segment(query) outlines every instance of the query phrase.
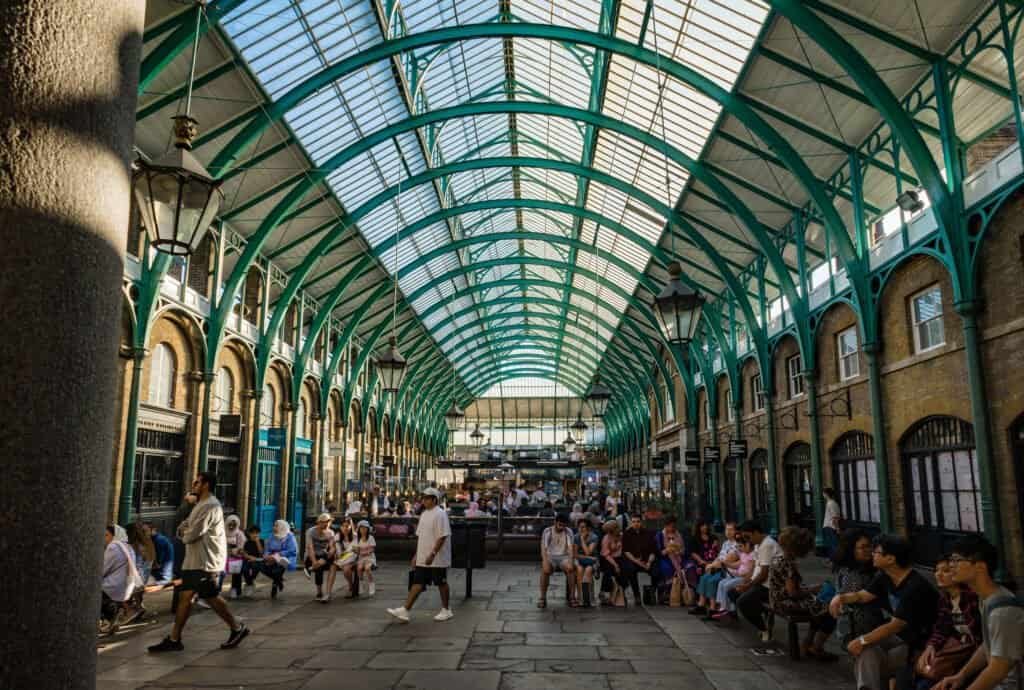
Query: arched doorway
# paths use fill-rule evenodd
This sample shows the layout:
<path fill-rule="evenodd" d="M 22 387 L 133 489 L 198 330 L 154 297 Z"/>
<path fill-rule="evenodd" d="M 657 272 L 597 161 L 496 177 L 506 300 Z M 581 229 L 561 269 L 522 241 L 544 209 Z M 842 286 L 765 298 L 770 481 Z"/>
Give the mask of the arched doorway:
<path fill-rule="evenodd" d="M 767 529 L 771 524 L 770 520 L 771 512 L 768 469 L 768 458 L 765 449 L 758 449 L 751 454 L 749 462 L 750 481 L 752 504 L 752 512 L 754 516 L 760 523 L 763 529 Z"/>
<path fill-rule="evenodd" d="M 811 468 L 810 445 L 804 442 L 797 442 L 788 449 L 784 456 L 786 503 L 788 524 L 803 527 L 814 532 L 816 528 L 814 516 L 814 493 L 819 488 L 812 485 L 811 476 Z"/>
<path fill-rule="evenodd" d="M 911 428 L 899 444 L 903 463 L 907 518 L 916 563 L 933 564 L 961 534 L 981 531 L 983 527 L 980 506 L 981 495 L 972 424 L 954 417 L 938 416 L 924 419 Z"/>
<path fill-rule="evenodd" d="M 1011 451 L 1016 474 L 1017 486 L 1017 492 L 1019 504 L 1019 515 L 1024 516 L 1024 414 L 1021 414 L 1011 427 L 1010 435 Z"/>
<path fill-rule="evenodd" d="M 843 516 L 850 525 L 873 531 L 878 531 L 880 515 L 879 489 L 877 479 L 872 435 L 859 431 L 851 431 L 841 436 L 832 447 L 830 454 L 833 470 L 834 486 Z"/>

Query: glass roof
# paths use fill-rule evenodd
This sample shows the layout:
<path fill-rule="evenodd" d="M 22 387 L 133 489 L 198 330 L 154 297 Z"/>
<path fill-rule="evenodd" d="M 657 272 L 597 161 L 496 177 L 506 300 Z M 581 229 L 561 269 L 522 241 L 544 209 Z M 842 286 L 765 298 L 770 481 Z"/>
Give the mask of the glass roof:
<path fill-rule="evenodd" d="M 447 355 L 457 360 L 464 380 L 475 381 L 477 395 L 490 390 L 490 381 L 472 377 L 473 358 L 457 354 L 492 347 L 490 330 L 514 328 L 520 337 L 519 350 L 494 356 L 490 379 L 523 366 L 551 368 L 552 353 L 539 347 L 530 325 L 550 325 L 591 342 L 595 301 L 602 349 L 614 336 L 629 305 L 621 291 L 633 295 L 665 230 L 662 214 L 627 190 L 635 188 L 661 204 L 676 205 L 689 175 L 657 148 L 585 122 L 540 112 L 465 112 L 466 105 L 513 101 L 589 110 L 648 132 L 696 160 L 719 117 L 719 105 L 688 86 L 628 58 L 562 42 L 517 38 L 475 38 L 422 48 L 368 65 L 326 86 L 291 109 L 284 118 L 317 166 L 387 126 L 446 108 L 463 108 L 458 114 L 382 141 L 327 176 L 327 183 L 349 213 L 390 187 L 399 193 L 358 219 L 358 229 L 388 272 L 400 271 L 400 288 Z M 695 69 L 727 89 L 732 89 L 768 14 L 766 3 L 755 0 L 658 0 L 651 9 L 645 0 L 574 0 L 420 0 L 369 2 L 362 0 L 262 0 L 230 14 L 220 23 L 273 100 L 323 69 L 389 39 L 444 27 L 501 21 L 563 25 L 591 32 L 606 31 Z M 509 164 L 515 157 L 561 161 L 613 177 L 622 184 L 608 184 L 568 171 Z M 490 162 L 412 186 L 407 178 L 443 166 L 456 166 L 479 159 Z M 581 356 L 578 380 L 592 380 L 599 360 Z M 415 224 L 414 232 L 389 249 L 397 231 Z M 533 379 L 515 379 L 517 385 L 535 385 Z M 589 211 L 586 219 L 568 207 Z"/>

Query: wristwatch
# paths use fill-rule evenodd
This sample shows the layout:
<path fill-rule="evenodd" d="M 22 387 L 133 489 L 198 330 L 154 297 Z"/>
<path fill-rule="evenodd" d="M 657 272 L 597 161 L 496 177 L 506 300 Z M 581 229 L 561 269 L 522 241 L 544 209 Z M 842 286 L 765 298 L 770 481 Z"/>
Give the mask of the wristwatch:
<path fill-rule="evenodd" d="M 869 643 L 864 635 L 859 636 L 859 641 L 863 648 L 869 646 Z"/>

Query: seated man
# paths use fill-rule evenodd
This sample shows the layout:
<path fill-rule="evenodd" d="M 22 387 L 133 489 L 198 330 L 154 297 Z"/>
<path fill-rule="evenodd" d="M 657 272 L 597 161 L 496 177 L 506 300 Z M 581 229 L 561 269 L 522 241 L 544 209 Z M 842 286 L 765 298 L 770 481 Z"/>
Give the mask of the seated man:
<path fill-rule="evenodd" d="M 935 620 L 939 599 L 939 592 L 928 580 L 911 567 L 912 549 L 909 541 L 899 536 L 881 535 L 874 540 L 873 563 L 879 571 L 865 590 L 838 594 L 831 600 L 830 609 L 833 616 L 837 618 L 843 605 L 871 603 L 877 599 L 888 605 L 891 615 L 890 620 L 867 633 L 851 640 L 847 647 L 850 654 L 856 658 L 854 666 L 858 690 L 889 690 L 891 678 L 895 678 L 897 690 L 911 687 L 913 661 L 925 647 Z"/>
<path fill-rule="evenodd" d="M 567 527 L 568 517 L 564 514 L 557 514 L 554 525 L 545 529 L 541 538 L 542 571 L 540 581 L 540 599 L 538 603 L 538 608 L 546 608 L 546 597 L 551 574 L 557 569 L 565 573 L 567 590 L 569 594 L 569 606 L 574 607 L 579 606 L 575 596 L 575 564 L 576 556 L 573 532 Z"/>
<path fill-rule="evenodd" d="M 650 577 L 652 586 L 657 588 L 659 580 L 660 570 L 657 564 L 657 546 L 654 534 L 643 527 L 642 520 L 640 514 L 633 514 L 628 527 L 623 534 L 623 554 L 625 561 L 625 577 L 629 580 L 637 607 L 642 604 L 638 577 L 641 572 L 647 573 Z"/>
<path fill-rule="evenodd" d="M 1022 666 L 1024 655 L 1024 601 L 994 581 L 992 577 L 998 562 L 998 553 L 995 547 L 979 535 L 970 535 L 957 540 L 953 546 L 952 565 L 954 582 L 967 586 L 979 596 L 981 609 L 982 644 L 959 672 L 941 681 L 936 687 L 940 690 L 955 690 L 965 687 L 969 690 L 1010 690 L 1024 685 Z"/>
<path fill-rule="evenodd" d="M 161 533 L 154 523 L 148 521 L 143 523 L 153 541 L 155 550 L 155 559 L 151 571 L 154 582 L 153 590 L 161 589 L 172 584 L 175 561 L 175 551 L 171 540 Z"/>

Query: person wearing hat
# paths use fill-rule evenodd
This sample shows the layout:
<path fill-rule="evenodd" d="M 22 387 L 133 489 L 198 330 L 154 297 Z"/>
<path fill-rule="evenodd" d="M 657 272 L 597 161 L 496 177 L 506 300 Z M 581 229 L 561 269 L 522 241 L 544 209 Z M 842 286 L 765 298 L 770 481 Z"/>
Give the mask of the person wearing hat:
<path fill-rule="evenodd" d="M 307 579 L 314 575 L 317 592 L 315 600 L 325 604 L 330 598 L 325 596 L 323 590 L 324 575 L 329 569 L 335 558 L 336 535 L 330 527 L 333 517 L 328 513 L 322 513 L 318 517 L 315 525 L 307 530 L 305 539 L 306 549 L 304 564 L 304 572 Z"/>
<path fill-rule="evenodd" d="M 361 520 L 357 526 L 356 552 L 358 556 L 357 571 L 359 578 L 365 577 L 368 584 L 368 596 L 375 596 L 375 587 L 373 569 L 376 565 L 375 548 L 376 544 L 370 523 L 366 520 Z"/>
<path fill-rule="evenodd" d="M 435 488 L 431 487 L 424 490 L 422 497 L 424 508 L 420 515 L 417 530 L 417 550 L 412 562 L 414 569 L 412 585 L 410 589 L 404 606 L 387 610 L 389 614 L 404 622 L 409 622 L 409 612 L 420 594 L 426 586 L 433 584 L 438 587 L 442 603 L 442 610 L 433 617 L 435 621 L 446 621 L 454 617 L 449 605 L 450 590 L 446 579 L 447 569 L 451 563 L 451 530 L 447 514 L 439 506 L 441 492 Z"/>
<path fill-rule="evenodd" d="M 566 579 L 566 585 L 569 603 L 570 607 L 577 607 L 578 603 L 575 597 L 575 545 L 572 530 L 567 527 L 569 517 L 563 513 L 559 513 L 555 518 L 554 525 L 548 527 L 542 532 L 541 545 L 542 568 L 540 580 L 540 598 L 537 604 L 538 608 L 546 608 L 547 602 L 546 598 L 551 574 L 557 571 L 564 572 Z"/>

